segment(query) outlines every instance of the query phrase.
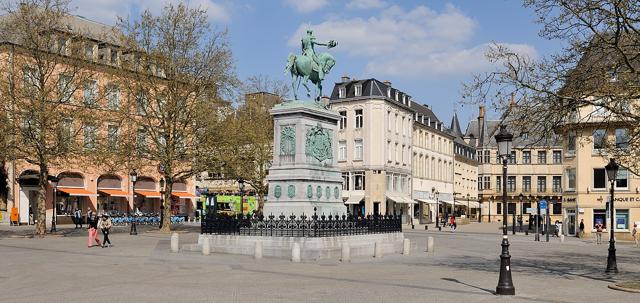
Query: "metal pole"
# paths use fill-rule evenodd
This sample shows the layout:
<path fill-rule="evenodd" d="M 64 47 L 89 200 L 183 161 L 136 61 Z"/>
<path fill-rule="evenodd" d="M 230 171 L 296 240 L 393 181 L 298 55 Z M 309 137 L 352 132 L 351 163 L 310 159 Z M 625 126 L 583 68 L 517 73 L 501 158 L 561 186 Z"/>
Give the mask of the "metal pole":
<path fill-rule="evenodd" d="M 441 226 L 439 224 L 439 197 L 440 196 L 436 195 L 436 227 L 437 227 L 440 232 L 441 230 Z"/>
<path fill-rule="evenodd" d="M 545 215 L 546 217 L 545 223 L 546 227 L 545 226 L 546 231 L 546 235 L 545 233 L 546 238 L 546 242 L 549 242 L 550 226 L 550 211 L 552 207 L 552 203 L 550 199 L 547 204 L 547 207 Z"/>
<path fill-rule="evenodd" d="M 507 218 L 507 203 L 506 205 L 507 197 L 506 185 L 507 165 L 507 158 L 504 156 L 503 163 L 503 227 L 503 239 L 501 244 L 502 250 L 500 257 L 501 261 L 500 268 L 499 282 L 496 288 L 496 294 L 501 295 L 515 295 L 515 288 L 513 284 L 511 273 L 510 258 L 509 249 L 508 251 L 509 245 L 506 227 L 507 228 L 506 220 Z"/>
<path fill-rule="evenodd" d="M 135 216 L 135 205 L 136 207 L 135 198 L 135 192 L 134 194 L 135 187 L 135 183 L 136 182 L 132 181 L 132 197 L 133 213 L 131 223 L 130 235 L 137 235 L 136 221 L 137 219 Z"/>
<path fill-rule="evenodd" d="M 536 201 L 537 207 L 537 211 L 535 221 L 535 228 L 536 230 L 535 241 L 540 241 L 539 226 L 540 210 L 540 206 L 539 201 L 540 200 Z"/>
<path fill-rule="evenodd" d="M 609 228 L 610 232 L 610 236 L 608 253 L 606 273 L 618 273 L 616 257 L 616 253 L 614 233 L 615 232 L 614 219 L 614 190 L 615 180 L 611 180 L 610 197 L 610 224 L 611 224 Z"/>
<path fill-rule="evenodd" d="M 515 229 L 516 225 L 516 215 L 515 202 L 514 204 L 514 212 L 512 214 L 512 234 L 515 235 L 516 233 Z"/>
<path fill-rule="evenodd" d="M 56 224 L 57 218 L 57 203 L 56 199 L 57 193 L 57 185 L 53 187 L 53 212 L 52 221 L 51 232 L 57 232 L 57 228 Z"/>

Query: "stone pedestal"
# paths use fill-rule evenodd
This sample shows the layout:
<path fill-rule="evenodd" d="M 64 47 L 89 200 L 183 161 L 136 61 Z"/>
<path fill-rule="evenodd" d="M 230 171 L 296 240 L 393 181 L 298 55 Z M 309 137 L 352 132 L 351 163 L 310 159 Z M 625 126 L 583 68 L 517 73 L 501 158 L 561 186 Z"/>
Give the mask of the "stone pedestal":
<path fill-rule="evenodd" d="M 274 107 L 271 111 L 274 121 L 274 158 L 268 174 L 269 193 L 263 211 L 266 216 L 283 214 L 287 216 L 293 214 L 297 216 L 304 214 L 308 217 L 313 216 L 315 207 L 317 215 L 346 214 L 346 209 L 342 200 L 342 180 L 340 170 L 335 166 L 337 147 L 336 135 L 338 122 L 340 117 L 337 112 L 323 108 L 312 101 L 288 101 Z"/>

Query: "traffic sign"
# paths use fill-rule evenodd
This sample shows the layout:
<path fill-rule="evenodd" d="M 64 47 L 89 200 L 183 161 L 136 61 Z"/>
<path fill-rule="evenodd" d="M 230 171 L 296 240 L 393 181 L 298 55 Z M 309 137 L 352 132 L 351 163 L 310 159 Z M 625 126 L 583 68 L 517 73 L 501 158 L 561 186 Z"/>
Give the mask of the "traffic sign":
<path fill-rule="evenodd" d="M 536 212 L 537 211 L 533 208 L 526 208 L 526 213 L 529 214 L 535 214 Z"/>
<path fill-rule="evenodd" d="M 541 211 L 543 209 L 547 209 L 547 201 L 545 200 L 540 200 L 539 203 Z"/>

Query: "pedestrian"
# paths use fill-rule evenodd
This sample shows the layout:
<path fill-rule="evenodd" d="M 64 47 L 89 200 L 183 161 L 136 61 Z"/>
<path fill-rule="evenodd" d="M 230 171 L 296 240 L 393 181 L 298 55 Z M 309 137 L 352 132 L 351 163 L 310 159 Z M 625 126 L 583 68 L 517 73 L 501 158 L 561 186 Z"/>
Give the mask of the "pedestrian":
<path fill-rule="evenodd" d="M 638 229 L 637 223 L 634 223 L 633 227 L 631 231 L 632 238 L 634 239 L 635 245 L 636 247 L 640 247 L 639 240 L 640 237 Z"/>
<path fill-rule="evenodd" d="M 103 242 L 102 247 L 110 247 L 112 246 L 109 237 L 110 230 L 112 226 L 112 222 L 110 218 L 107 214 L 104 214 L 101 219 L 99 227 L 101 230 L 103 234 Z"/>
<path fill-rule="evenodd" d="M 450 218 L 449 225 L 451 229 L 451 232 L 454 232 L 455 230 L 455 216 L 452 215 Z"/>
<path fill-rule="evenodd" d="M 77 207 L 74 212 L 74 217 L 75 229 L 80 228 L 81 230 L 83 222 L 82 221 L 82 213 Z"/>
<path fill-rule="evenodd" d="M 448 213 L 445 213 L 444 216 L 444 225 L 447 225 L 449 222 L 449 217 Z"/>
<path fill-rule="evenodd" d="M 596 244 L 601 244 L 602 240 L 603 225 L 601 223 L 597 223 L 599 224 L 596 224 Z"/>
<path fill-rule="evenodd" d="M 98 218 L 90 211 L 88 212 L 89 216 L 87 219 L 88 229 L 88 246 L 89 248 L 93 246 L 94 239 L 98 246 L 102 245 L 101 244 L 97 234 L 98 222 Z"/>
<path fill-rule="evenodd" d="M 584 230 L 585 228 L 584 221 L 582 218 L 579 225 L 579 231 L 578 236 L 579 238 L 583 238 L 584 236 Z"/>
<path fill-rule="evenodd" d="M 555 225 L 555 236 L 558 237 L 562 234 L 562 225 L 560 221 L 558 220 L 556 220 Z"/>

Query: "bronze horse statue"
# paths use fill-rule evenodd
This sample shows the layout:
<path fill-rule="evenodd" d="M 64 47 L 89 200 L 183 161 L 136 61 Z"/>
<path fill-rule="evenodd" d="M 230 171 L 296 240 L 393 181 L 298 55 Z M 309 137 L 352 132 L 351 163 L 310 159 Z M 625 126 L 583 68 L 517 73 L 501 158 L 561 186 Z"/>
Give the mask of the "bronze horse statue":
<path fill-rule="evenodd" d="M 322 95 L 322 81 L 324 77 L 332 68 L 336 62 L 332 55 L 326 53 L 321 53 L 317 55 L 317 68 L 322 70 L 322 77 L 317 70 L 313 68 L 313 59 L 307 56 L 290 54 L 284 71 L 290 73 L 292 80 L 292 87 L 295 99 L 297 100 L 297 91 L 301 81 L 307 91 L 307 97 L 311 96 L 310 89 L 306 82 L 310 80 L 315 85 L 317 94 L 315 98 L 316 103 L 319 103 Z"/>

